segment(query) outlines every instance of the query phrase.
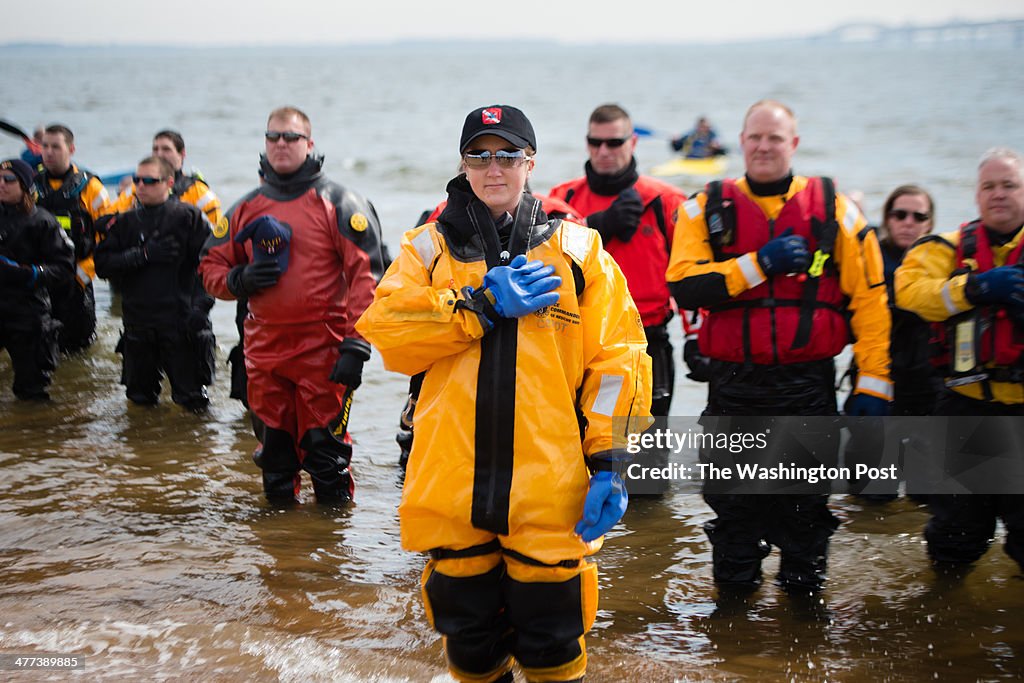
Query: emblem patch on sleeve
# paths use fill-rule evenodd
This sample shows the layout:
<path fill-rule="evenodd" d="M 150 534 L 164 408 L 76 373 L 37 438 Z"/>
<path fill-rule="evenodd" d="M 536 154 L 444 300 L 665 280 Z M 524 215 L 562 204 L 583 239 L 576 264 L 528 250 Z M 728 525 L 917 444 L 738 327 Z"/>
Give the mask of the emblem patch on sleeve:
<path fill-rule="evenodd" d="M 368 220 L 364 214 L 360 213 L 356 213 L 351 216 L 349 223 L 351 228 L 357 232 L 362 232 L 366 230 L 368 226 Z"/>

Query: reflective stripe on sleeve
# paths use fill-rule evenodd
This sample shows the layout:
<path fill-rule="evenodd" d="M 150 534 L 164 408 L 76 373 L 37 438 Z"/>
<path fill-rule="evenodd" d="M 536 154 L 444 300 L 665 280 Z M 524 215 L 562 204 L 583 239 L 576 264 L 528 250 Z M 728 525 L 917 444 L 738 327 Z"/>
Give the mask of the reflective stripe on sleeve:
<path fill-rule="evenodd" d="M 418 253 L 423 264 L 426 268 L 430 268 L 436 254 L 436 251 L 429 229 L 424 229 L 415 237 L 410 241 Z"/>
<path fill-rule="evenodd" d="M 614 413 L 615 407 L 622 390 L 623 382 L 623 377 L 618 375 L 602 375 L 600 386 L 593 408 L 594 413 L 611 417 Z"/>
<path fill-rule="evenodd" d="M 749 253 L 735 259 L 739 267 L 750 288 L 757 286 L 766 280 L 764 276 L 761 272 L 756 262 L 756 259 L 753 254 Z"/>
<path fill-rule="evenodd" d="M 92 211 L 96 211 L 103 206 L 103 204 L 109 201 L 109 196 L 105 187 L 103 187 L 93 200 L 91 206 Z"/>
<path fill-rule="evenodd" d="M 195 206 L 200 209 L 203 209 L 207 204 L 217 198 L 211 191 L 207 191 L 206 193 L 199 198 L 196 202 Z"/>
<path fill-rule="evenodd" d="M 844 227 L 847 232 L 852 232 L 855 227 L 860 214 L 860 213 L 855 204 L 852 200 L 847 199 L 847 204 L 846 211 L 843 217 L 842 222 Z"/>
<path fill-rule="evenodd" d="M 701 209 L 698 202 L 695 198 L 687 201 L 683 204 L 683 208 L 690 220 L 693 220 L 701 214 Z"/>
<path fill-rule="evenodd" d="M 942 286 L 941 293 L 942 299 L 947 311 L 951 315 L 959 314 L 961 311 L 952 300 L 951 282 L 947 282 Z"/>
<path fill-rule="evenodd" d="M 893 388 L 890 382 L 862 374 L 859 374 L 857 382 L 857 389 L 871 392 L 878 395 L 883 396 L 891 400 L 893 396 Z"/>

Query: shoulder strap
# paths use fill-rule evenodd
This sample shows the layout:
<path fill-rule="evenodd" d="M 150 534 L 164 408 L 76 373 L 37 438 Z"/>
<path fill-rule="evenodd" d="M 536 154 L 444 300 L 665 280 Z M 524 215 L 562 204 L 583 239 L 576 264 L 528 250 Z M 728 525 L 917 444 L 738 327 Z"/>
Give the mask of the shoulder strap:
<path fill-rule="evenodd" d="M 818 248 L 815 253 L 803 289 L 798 326 L 790 350 L 803 348 L 809 343 L 819 287 L 826 263 L 833 253 L 839 228 L 838 223 L 835 218 L 836 208 L 836 195 L 834 183 L 830 177 L 820 177 L 823 198 L 824 212 L 824 221 L 820 224 L 812 217 L 812 229 L 818 236 Z"/>
<path fill-rule="evenodd" d="M 723 199 L 723 184 L 720 179 L 707 183 L 706 192 L 707 199 L 704 212 L 705 222 L 708 228 L 709 242 L 716 260 L 721 260 L 721 246 L 733 243 L 735 232 L 735 207 L 732 199 Z"/>

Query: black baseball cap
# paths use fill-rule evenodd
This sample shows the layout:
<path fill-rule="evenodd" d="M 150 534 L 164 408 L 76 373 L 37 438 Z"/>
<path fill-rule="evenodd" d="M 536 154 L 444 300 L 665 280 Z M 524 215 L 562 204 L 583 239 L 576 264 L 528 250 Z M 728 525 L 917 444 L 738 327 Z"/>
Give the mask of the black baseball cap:
<path fill-rule="evenodd" d="M 532 125 L 523 112 L 512 106 L 496 104 L 476 109 L 469 114 L 465 121 L 460 142 L 460 153 L 465 152 L 472 141 L 483 135 L 495 135 L 522 149 L 529 147 L 537 151 L 536 137 Z"/>

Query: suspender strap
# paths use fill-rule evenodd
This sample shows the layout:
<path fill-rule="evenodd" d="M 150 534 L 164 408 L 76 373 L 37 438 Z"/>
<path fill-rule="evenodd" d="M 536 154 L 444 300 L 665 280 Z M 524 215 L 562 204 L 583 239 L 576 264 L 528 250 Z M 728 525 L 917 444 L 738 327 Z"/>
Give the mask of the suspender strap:
<path fill-rule="evenodd" d="M 821 182 L 824 202 L 825 220 L 822 225 L 812 218 L 812 225 L 816 232 L 820 232 L 818 239 L 818 250 L 825 257 L 831 257 L 834 250 L 839 227 L 835 219 L 836 205 L 835 185 L 829 177 L 821 177 Z M 808 273 L 808 278 L 804 285 L 801 310 L 797 329 L 790 350 L 803 348 L 809 343 L 815 308 L 817 308 L 817 296 L 821 278 L 824 273 Z"/>

